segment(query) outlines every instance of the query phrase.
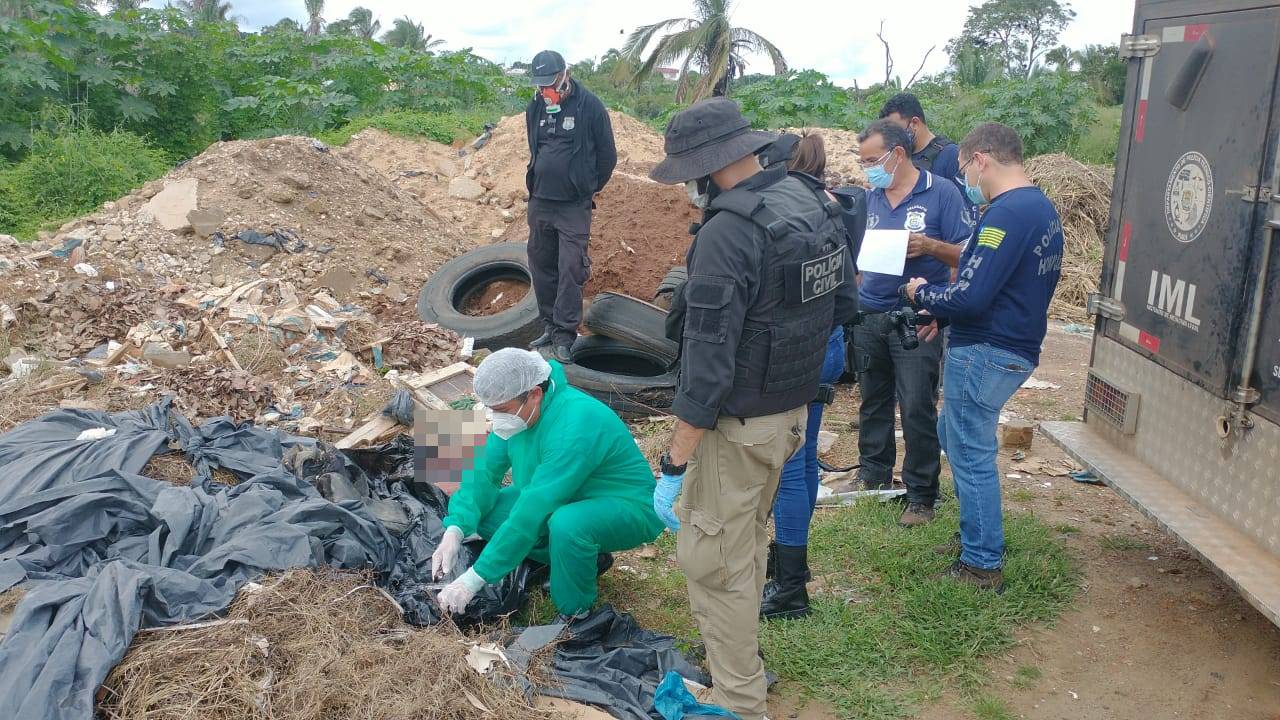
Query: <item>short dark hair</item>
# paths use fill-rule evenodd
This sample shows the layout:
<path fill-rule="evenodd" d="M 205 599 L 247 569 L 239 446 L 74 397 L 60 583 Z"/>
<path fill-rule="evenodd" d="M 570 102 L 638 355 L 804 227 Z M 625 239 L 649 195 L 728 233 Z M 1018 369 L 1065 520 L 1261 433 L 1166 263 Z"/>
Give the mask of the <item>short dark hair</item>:
<path fill-rule="evenodd" d="M 551 380 L 549 379 L 535 386 L 542 389 L 544 393 L 548 391 L 551 385 Z M 533 388 L 522 393 L 517 396 L 517 399 L 520 399 L 522 403 L 527 400 Z"/>
<path fill-rule="evenodd" d="M 821 135 L 814 132 L 810 132 L 803 135 L 797 144 L 788 165 L 789 170 L 808 174 L 820 180 L 824 178 L 827 161 L 824 141 Z"/>
<path fill-rule="evenodd" d="M 881 120 L 895 113 L 901 117 L 908 120 L 913 117 L 919 118 L 922 123 L 927 125 L 925 113 L 917 97 L 910 93 L 898 93 L 890 98 L 882 107 L 878 116 Z"/>
<path fill-rule="evenodd" d="M 1009 126 L 993 122 L 988 122 L 976 126 L 959 145 L 960 154 L 969 158 L 976 152 L 983 152 L 1003 164 L 1021 164 L 1023 160 L 1023 144 L 1017 132 Z"/>
<path fill-rule="evenodd" d="M 859 144 L 865 143 L 867 139 L 874 135 L 880 137 L 885 147 L 885 150 L 890 152 L 896 148 L 903 147 L 909 157 L 911 153 L 912 143 L 907 130 L 891 120 L 882 119 L 874 122 L 858 135 Z"/>

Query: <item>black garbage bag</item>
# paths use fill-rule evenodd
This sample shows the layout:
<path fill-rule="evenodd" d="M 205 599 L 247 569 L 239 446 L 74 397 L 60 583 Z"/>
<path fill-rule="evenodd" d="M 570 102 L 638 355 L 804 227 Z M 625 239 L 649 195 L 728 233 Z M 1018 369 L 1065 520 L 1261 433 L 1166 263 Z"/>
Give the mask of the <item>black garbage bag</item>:
<path fill-rule="evenodd" d="M 559 638 L 564 638 L 557 646 L 550 668 L 555 681 L 548 686 L 535 688 L 538 693 L 600 707 L 620 720 L 663 720 L 654 709 L 654 696 L 658 686 L 670 670 L 687 679 L 705 686 L 710 684 L 710 679 L 697 664 L 677 648 L 675 638 L 642 628 L 631 615 L 617 611 L 609 605 L 604 605 L 587 616 L 568 625 L 535 626 L 524 630 L 507 648 L 508 658 L 520 669 L 527 669 L 531 658 L 538 650 Z"/>

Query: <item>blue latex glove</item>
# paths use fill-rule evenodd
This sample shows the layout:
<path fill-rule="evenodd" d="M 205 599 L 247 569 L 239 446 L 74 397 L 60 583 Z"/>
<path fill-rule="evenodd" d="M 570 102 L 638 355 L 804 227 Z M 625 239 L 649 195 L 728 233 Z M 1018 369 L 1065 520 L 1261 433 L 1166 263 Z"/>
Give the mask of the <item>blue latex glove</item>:
<path fill-rule="evenodd" d="M 686 687 L 682 677 L 674 671 L 668 671 L 655 693 L 654 701 L 655 709 L 665 720 L 681 720 L 690 716 L 704 716 L 738 718 L 736 714 L 722 707 L 699 703 Z"/>
<path fill-rule="evenodd" d="M 672 532 L 677 532 L 681 524 L 673 511 L 673 506 L 680 493 L 684 477 L 683 473 L 679 475 L 672 475 L 662 474 L 657 482 L 654 493 L 654 508 L 657 515 Z"/>

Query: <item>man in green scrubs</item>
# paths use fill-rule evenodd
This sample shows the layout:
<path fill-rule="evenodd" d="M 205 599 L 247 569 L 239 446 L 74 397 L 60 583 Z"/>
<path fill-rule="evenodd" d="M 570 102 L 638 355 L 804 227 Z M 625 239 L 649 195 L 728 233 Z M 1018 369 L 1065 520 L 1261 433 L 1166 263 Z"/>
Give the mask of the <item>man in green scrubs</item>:
<path fill-rule="evenodd" d="M 451 575 L 463 538 L 477 533 L 488 542 L 473 566 L 438 593 L 439 605 L 448 612 L 462 612 L 482 586 L 500 580 L 527 558 L 549 565 L 551 599 L 561 614 L 570 618 L 588 613 L 597 597 L 597 555 L 629 549 L 654 540 L 664 527 L 653 508 L 654 475 L 625 424 L 603 403 L 567 384 L 562 366 L 531 351 L 508 347 L 492 354 L 478 366 L 473 385 L 478 399 L 492 411 L 492 429 L 474 473 L 467 475 L 450 501 L 444 536 L 433 556 L 433 576 Z M 502 485 L 509 469 L 512 483 Z"/>

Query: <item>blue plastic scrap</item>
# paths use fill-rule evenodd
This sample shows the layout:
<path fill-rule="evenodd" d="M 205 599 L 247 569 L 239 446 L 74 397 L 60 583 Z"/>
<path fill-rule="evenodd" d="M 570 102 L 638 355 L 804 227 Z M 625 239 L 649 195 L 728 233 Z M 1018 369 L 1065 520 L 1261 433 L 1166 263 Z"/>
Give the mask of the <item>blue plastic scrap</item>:
<path fill-rule="evenodd" d="M 1091 472 L 1087 470 L 1083 470 L 1070 473 L 1070 477 L 1076 482 L 1094 485 L 1104 485 L 1105 483 Z"/>
<path fill-rule="evenodd" d="M 719 706 L 701 703 L 689 692 L 681 675 L 674 671 L 669 670 L 655 692 L 654 707 L 664 720 L 680 720 L 685 717 L 700 716 L 739 718 L 735 713 Z"/>

